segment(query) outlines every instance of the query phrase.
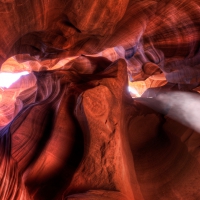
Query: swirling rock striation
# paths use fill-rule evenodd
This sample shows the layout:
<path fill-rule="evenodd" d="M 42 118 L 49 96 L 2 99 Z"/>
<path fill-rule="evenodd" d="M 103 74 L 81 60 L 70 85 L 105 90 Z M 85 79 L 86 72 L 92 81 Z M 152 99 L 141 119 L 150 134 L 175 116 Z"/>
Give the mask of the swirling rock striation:
<path fill-rule="evenodd" d="M 21 78 L 7 89 L 3 88 L 0 95 L 0 200 L 33 200 L 86 199 L 105 200 L 110 199 L 125 200 L 184 199 L 195 200 L 200 198 L 199 187 L 200 183 L 199 164 L 199 143 L 200 139 L 198 125 L 198 112 L 193 112 L 198 106 L 198 94 L 187 94 L 168 92 L 174 90 L 198 91 L 200 73 L 199 69 L 200 15 L 200 3 L 196 0 L 189 1 L 167 0 L 155 1 L 143 0 L 139 1 L 129 0 L 103 0 L 91 1 L 81 0 L 73 1 L 53 0 L 49 1 L 45 0 L 26 1 L 0 0 L 1 21 L 0 54 L 1 72 L 20 72 L 26 70 L 30 74 Z M 147 90 L 140 99 L 132 99 L 128 91 L 128 76 L 130 81 L 145 81 L 146 87 L 156 87 Z M 196 106 L 182 107 L 188 104 L 190 96 L 194 99 Z M 184 98 L 184 104 L 180 104 L 179 98 Z M 143 97 L 155 97 L 150 100 Z"/>

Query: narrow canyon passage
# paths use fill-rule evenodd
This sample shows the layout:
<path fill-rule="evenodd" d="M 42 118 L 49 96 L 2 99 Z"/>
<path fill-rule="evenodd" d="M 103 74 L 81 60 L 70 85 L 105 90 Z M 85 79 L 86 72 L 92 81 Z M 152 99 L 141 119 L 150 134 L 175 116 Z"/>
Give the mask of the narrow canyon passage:
<path fill-rule="evenodd" d="M 198 200 L 200 196 L 199 148 L 200 140 L 200 125 L 199 121 L 200 97 L 200 53 L 199 49 L 200 37 L 200 2 L 196 0 L 189 1 L 167 0 L 116 0 L 99 0 L 95 1 L 85 0 L 54 0 L 50 1 L 46 0 L 27 1 L 0 0 L 0 34 L 0 188 L 0 200 L 136 200 Z"/>

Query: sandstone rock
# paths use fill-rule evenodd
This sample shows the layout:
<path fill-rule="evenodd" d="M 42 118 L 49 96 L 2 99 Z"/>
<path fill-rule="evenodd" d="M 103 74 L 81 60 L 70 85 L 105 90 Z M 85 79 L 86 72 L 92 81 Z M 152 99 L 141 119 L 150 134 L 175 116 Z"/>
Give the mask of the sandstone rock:
<path fill-rule="evenodd" d="M 15 72 L 28 71 L 29 75 L 23 77 L 0 93 L 0 200 L 45 200 L 76 199 L 101 200 L 105 199 L 128 200 L 174 200 L 184 199 L 195 200 L 200 198 L 199 186 L 200 182 L 199 167 L 199 132 L 198 93 L 177 93 L 177 90 L 188 91 L 199 91 L 200 75 L 199 67 L 200 17 L 199 1 L 175 0 L 152 1 L 146 0 L 137 1 L 133 0 L 83 1 L 43 0 L 27 1 L 0 0 L 0 7 L 1 18 L 0 23 L 0 58 L 1 72 Z M 142 98 L 133 99 L 128 92 L 128 76 L 130 81 L 143 81 L 148 89 L 143 93 Z"/>

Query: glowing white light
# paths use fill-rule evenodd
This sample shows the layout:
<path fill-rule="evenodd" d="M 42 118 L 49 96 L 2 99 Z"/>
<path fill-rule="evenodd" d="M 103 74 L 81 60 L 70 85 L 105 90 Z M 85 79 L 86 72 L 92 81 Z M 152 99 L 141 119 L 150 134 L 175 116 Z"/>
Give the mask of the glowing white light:
<path fill-rule="evenodd" d="M 22 71 L 24 72 L 14 73 L 0 72 L 0 87 L 3 87 L 8 88 L 22 76 L 25 75 L 29 74 L 30 73 L 26 71 Z"/>
<path fill-rule="evenodd" d="M 176 91 L 173 91 L 169 92 L 161 93 L 155 97 L 151 99 L 147 98 L 136 98 L 135 101 L 139 102 L 153 109 L 158 112 L 162 113 L 162 114 L 175 120 L 179 122 L 185 126 L 187 126 L 199 133 L 200 133 L 200 113 L 199 115 L 200 107 L 200 95 L 195 93 L 187 92 Z"/>
<path fill-rule="evenodd" d="M 129 92 L 134 94 L 135 95 L 137 96 L 135 97 L 140 97 L 140 95 L 136 89 L 132 87 L 128 86 L 128 88 Z"/>

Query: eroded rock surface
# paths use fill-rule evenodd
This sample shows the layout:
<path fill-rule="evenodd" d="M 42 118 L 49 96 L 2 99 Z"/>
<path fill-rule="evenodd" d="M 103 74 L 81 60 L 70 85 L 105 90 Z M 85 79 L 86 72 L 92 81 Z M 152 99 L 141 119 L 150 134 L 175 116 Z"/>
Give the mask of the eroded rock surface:
<path fill-rule="evenodd" d="M 90 200 L 177 200 L 181 199 L 196 200 L 200 198 L 199 147 L 200 140 L 198 120 L 200 73 L 199 69 L 200 15 L 200 4 L 198 0 L 186 1 L 171 0 L 153 1 L 145 0 L 139 1 L 129 0 L 99 0 L 95 1 L 79 0 L 75 1 L 51 0 L 22 1 L 0 0 L 0 20 L 0 56 L 1 72 L 16 72 L 29 71 L 28 75 L 24 76 L 8 88 L 0 88 L 0 200 L 57 200 L 61 199 Z M 143 81 L 148 89 L 142 94 L 142 98 L 135 99 L 131 97 L 128 91 L 128 80 L 133 81 Z M 180 91 L 188 91 L 194 93 L 180 93 Z"/>

